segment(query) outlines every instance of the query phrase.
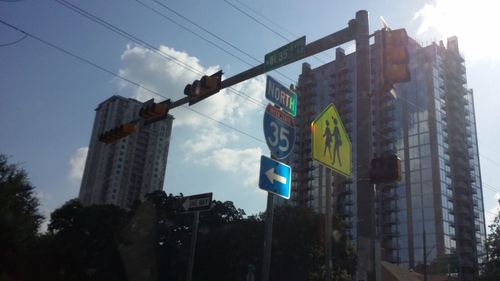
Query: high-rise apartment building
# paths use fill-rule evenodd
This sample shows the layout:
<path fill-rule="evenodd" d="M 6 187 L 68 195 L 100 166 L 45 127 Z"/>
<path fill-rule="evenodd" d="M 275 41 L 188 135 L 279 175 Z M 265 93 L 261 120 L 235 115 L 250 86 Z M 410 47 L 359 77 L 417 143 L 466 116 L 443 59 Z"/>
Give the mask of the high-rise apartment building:
<path fill-rule="evenodd" d="M 312 70 L 308 63 L 303 64 L 298 86 L 298 98 L 296 147 L 289 161 L 293 170 L 291 203 L 310 207 L 319 212 L 325 212 L 325 187 L 332 172 L 311 160 L 311 143 L 310 124 L 328 104 L 334 103 L 353 144 L 352 178 L 356 180 L 356 127 L 359 122 L 370 122 L 372 127 L 371 144 L 372 157 L 376 157 L 395 152 L 402 160 L 402 179 L 398 183 L 377 185 L 375 210 L 377 239 L 382 247 L 382 259 L 421 272 L 425 261 L 428 272 L 448 273 L 459 276 L 459 280 L 472 280 L 478 275 L 478 266 L 485 254 L 485 223 L 476 131 L 473 94 L 472 90 L 467 88 L 464 60 L 459 51 L 457 37 L 449 38 L 445 47 L 442 42 L 423 47 L 411 39 L 409 46 L 411 81 L 396 85 L 396 99 L 390 92 L 380 92 L 381 51 L 380 37 L 376 36 L 375 43 L 371 45 L 372 96 L 369 117 L 361 119 L 356 111 L 356 53 L 346 55 L 341 48 L 337 48 L 335 60 Z M 340 178 L 332 193 L 333 211 L 342 216 L 347 225 L 346 234 L 356 243 L 358 214 L 357 198 L 363 191 L 356 188 L 356 181 Z"/>
<path fill-rule="evenodd" d="M 79 195 L 80 200 L 84 205 L 97 204 L 112 204 L 127 208 L 137 199 L 142 197 L 146 194 L 156 190 L 161 190 L 163 186 L 173 119 L 169 114 L 166 119 L 147 125 L 139 125 L 135 133 L 112 144 L 104 144 L 98 140 L 100 134 L 122 124 L 137 118 L 143 103 L 136 100 L 115 95 L 100 104 L 97 108 L 84 172 Z"/>

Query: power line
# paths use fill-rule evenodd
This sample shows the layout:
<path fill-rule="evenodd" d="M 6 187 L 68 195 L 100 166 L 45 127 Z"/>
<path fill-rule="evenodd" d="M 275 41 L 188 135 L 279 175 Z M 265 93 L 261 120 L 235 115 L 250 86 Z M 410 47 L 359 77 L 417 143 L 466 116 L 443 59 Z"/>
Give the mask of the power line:
<path fill-rule="evenodd" d="M 70 56 L 88 64 L 102 71 L 119 78 L 135 86 L 145 90 L 153 94 L 163 97 L 165 97 L 155 91 L 143 86 L 138 83 L 131 80 L 114 72 L 99 65 L 91 61 L 73 53 L 63 48 L 49 42 L 41 38 L 8 23 L 0 19 L 0 23 L 1 23 L 17 31 L 30 37 L 51 47 Z"/>
<path fill-rule="evenodd" d="M 277 32 L 256 18 L 244 11 L 232 3 L 226 0 L 224 0 L 224 2 L 253 20 L 258 23 L 265 28 L 274 34 L 288 42 L 290 41 L 288 38 Z"/>
<path fill-rule="evenodd" d="M 253 66 L 253 65 L 245 60 L 234 54 L 228 51 L 207 38 L 202 36 L 198 33 L 195 32 L 191 29 L 181 24 L 155 9 L 154 8 L 139 0 L 134 0 L 144 7 L 157 14 L 174 24 L 187 31 L 203 40 L 233 57 L 248 65 L 249 66 Z"/>
<path fill-rule="evenodd" d="M 20 42 L 26 38 L 27 38 L 27 35 L 24 35 L 23 37 L 12 42 L 8 43 L 0 44 L 0 48 L 1 47 L 11 46 L 16 44 Z"/>
<path fill-rule="evenodd" d="M 251 58 L 260 64 L 262 61 L 228 41 L 207 29 L 185 16 L 163 3 L 162 3 L 157 0 L 152 0 L 156 3 L 171 12 L 185 20 L 204 31 L 214 37 L 242 53 Z M 276 70 L 276 74 L 277 73 L 283 77 L 294 83 L 295 83 L 295 80 Z M 138 0 L 134 0 L 138 2 L 140 1 Z M 172 22 L 172 19 L 168 19 L 171 20 Z M 166 17 L 165 14 L 164 17 Z"/>
<path fill-rule="evenodd" d="M 295 34 L 290 31 L 289 30 L 278 23 L 267 17 L 255 9 L 251 7 L 247 4 L 241 1 L 237 0 L 234 1 L 238 2 L 241 5 L 252 11 L 253 13 L 257 14 L 261 17 L 267 21 L 280 28 L 287 33 L 293 37 L 297 37 L 299 36 Z"/>
<path fill-rule="evenodd" d="M 482 185 L 493 191 L 500 193 L 500 189 L 497 188 L 483 181 L 482 180 Z"/>
<path fill-rule="evenodd" d="M 206 114 L 196 111 L 193 109 L 189 107 L 183 105 L 182 107 L 191 111 L 195 112 L 200 115 L 213 121 L 227 128 L 234 130 L 255 140 L 264 144 L 266 144 L 266 142 L 265 141 L 254 136 L 249 133 L 243 131 L 233 127 L 221 121 L 215 119 Z"/>
<path fill-rule="evenodd" d="M 489 162 L 495 165 L 500 167 L 500 163 L 499 163 L 492 159 L 481 154 L 480 156 L 484 159 L 488 160 Z"/>
<path fill-rule="evenodd" d="M 154 52 L 159 55 L 163 58 L 173 62 L 182 67 L 196 74 L 203 75 L 204 73 L 197 69 L 196 69 L 189 65 L 180 61 L 174 57 L 162 51 L 158 48 L 139 38 L 96 16 L 64 0 L 54 0 L 69 9 L 104 27 L 125 38 L 134 42 L 144 48 Z M 241 92 L 231 88 L 228 88 L 229 91 L 244 98 L 257 105 L 263 108 L 265 107 L 265 105 Z"/>
<path fill-rule="evenodd" d="M 137 82 L 133 81 L 110 70 L 91 61 L 69 51 L 63 48 L 49 42 L 35 35 L 15 26 L 8 23 L 0 19 L 0 23 L 1 23 L 15 30 L 49 46 L 57 50 L 78 60 L 94 67 L 104 72 L 116 77 L 133 85 L 149 92 L 160 97 L 169 98 L 156 91 L 150 89 L 141 85 Z M 238 129 L 231 126 L 221 121 L 215 119 L 210 116 L 188 107 L 184 106 L 183 107 L 202 116 L 220 124 L 235 131 L 252 138 L 260 142 L 264 143 L 266 142 L 250 134 Z"/>
<path fill-rule="evenodd" d="M 283 39 L 287 42 L 291 42 L 291 40 L 286 37 L 278 32 L 274 30 L 264 23 L 253 16 L 246 12 L 227 0 L 224 0 L 224 2 L 245 15 L 259 24 L 276 35 Z M 315 55 L 313 57 L 323 64 L 325 64 L 327 63 Z M 153 0 L 156 1 L 158 0 Z"/>

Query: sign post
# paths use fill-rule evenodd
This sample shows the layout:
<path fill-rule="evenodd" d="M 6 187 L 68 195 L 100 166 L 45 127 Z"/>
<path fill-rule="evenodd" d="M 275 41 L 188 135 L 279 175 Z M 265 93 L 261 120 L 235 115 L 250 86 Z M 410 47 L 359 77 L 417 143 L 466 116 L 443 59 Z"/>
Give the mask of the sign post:
<path fill-rule="evenodd" d="M 332 170 L 342 175 L 347 176 L 351 176 L 351 144 L 349 138 L 338 113 L 334 105 L 330 104 L 323 111 L 318 118 L 313 121 L 311 125 L 312 143 L 312 158 Z M 332 175 L 327 177 L 326 186 L 326 197 L 325 228 L 325 249 L 331 249 L 332 244 L 331 239 L 332 218 L 331 201 Z M 327 280 L 331 280 L 332 269 L 331 260 L 331 251 L 326 250 L 325 255 L 326 270 Z M 340 180 L 340 176 L 335 176 L 335 185 Z"/>
<path fill-rule="evenodd" d="M 275 160 L 286 158 L 292 151 L 295 140 L 295 129 L 294 120 L 292 116 L 296 116 L 297 100 L 296 94 L 291 91 L 269 76 L 268 75 L 266 86 L 266 98 L 275 103 L 275 106 L 268 104 L 265 112 L 263 125 L 265 138 L 271 153 L 271 158 L 261 156 L 261 169 L 259 177 L 259 187 L 264 190 L 268 191 L 264 239 L 264 250 L 262 266 L 262 281 L 268 281 L 270 268 L 272 235 L 274 208 L 274 194 L 286 199 L 290 198 L 291 167 Z M 276 68 L 282 65 L 287 64 L 298 59 L 297 56 L 303 56 L 304 48 L 299 46 L 305 45 L 305 36 L 267 55 L 265 61 L 265 67 Z M 291 54 L 290 58 L 287 54 Z M 276 62 L 275 58 L 279 58 Z"/>
<path fill-rule="evenodd" d="M 212 193 L 203 193 L 205 194 L 200 194 L 184 197 L 184 200 L 181 206 L 184 212 L 194 212 L 193 226 L 192 230 L 192 235 L 190 245 L 190 252 L 188 262 L 188 267 L 186 280 L 191 281 L 194 264 L 194 260 L 196 247 L 198 228 L 199 222 L 199 213 L 202 211 L 209 211 L 212 207 Z"/>

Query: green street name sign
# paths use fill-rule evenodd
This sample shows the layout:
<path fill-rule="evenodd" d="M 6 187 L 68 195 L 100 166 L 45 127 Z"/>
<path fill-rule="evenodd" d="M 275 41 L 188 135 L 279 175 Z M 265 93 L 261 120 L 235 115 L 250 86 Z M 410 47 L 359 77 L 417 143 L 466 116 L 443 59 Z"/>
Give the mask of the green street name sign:
<path fill-rule="evenodd" d="M 305 36 L 300 38 L 265 55 L 265 72 L 270 71 L 300 59 L 304 56 L 305 50 Z"/>

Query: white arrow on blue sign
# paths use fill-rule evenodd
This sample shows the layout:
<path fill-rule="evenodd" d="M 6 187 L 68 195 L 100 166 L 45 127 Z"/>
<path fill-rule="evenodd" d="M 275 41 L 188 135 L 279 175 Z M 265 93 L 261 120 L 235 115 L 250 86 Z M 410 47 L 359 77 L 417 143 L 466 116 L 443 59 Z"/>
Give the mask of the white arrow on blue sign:
<path fill-rule="evenodd" d="M 280 162 L 272 159 L 265 156 L 261 156 L 261 168 L 259 178 L 259 187 L 262 189 L 277 195 L 286 199 L 290 199 L 291 173 L 291 168 L 287 165 Z"/>

